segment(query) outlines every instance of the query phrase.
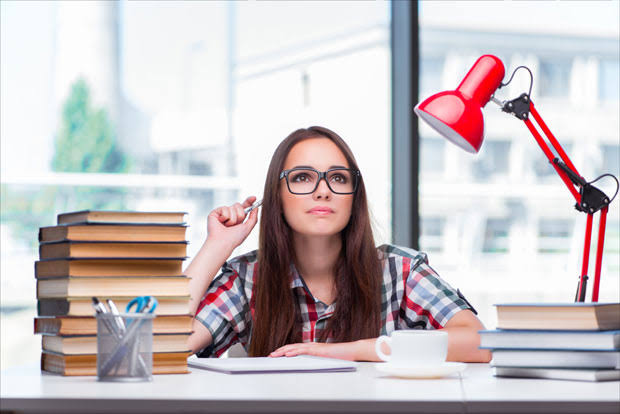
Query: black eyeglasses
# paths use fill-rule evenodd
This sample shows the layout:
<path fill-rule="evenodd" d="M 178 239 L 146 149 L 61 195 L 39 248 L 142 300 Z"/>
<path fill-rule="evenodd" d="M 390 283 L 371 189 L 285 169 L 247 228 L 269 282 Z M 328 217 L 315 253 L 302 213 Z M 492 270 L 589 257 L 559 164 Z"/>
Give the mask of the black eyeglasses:
<path fill-rule="evenodd" d="M 295 168 L 282 171 L 279 178 L 285 178 L 290 193 L 300 195 L 313 193 L 317 188 L 321 179 L 325 179 L 328 187 L 334 194 L 351 194 L 355 193 L 361 175 L 359 171 L 340 167 L 328 169 L 325 173 L 312 168 L 302 167 Z"/>

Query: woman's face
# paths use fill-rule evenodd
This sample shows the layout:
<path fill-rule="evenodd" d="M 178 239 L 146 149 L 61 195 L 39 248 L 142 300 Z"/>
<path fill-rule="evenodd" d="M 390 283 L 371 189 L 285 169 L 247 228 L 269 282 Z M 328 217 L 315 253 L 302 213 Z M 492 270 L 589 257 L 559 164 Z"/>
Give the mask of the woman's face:
<path fill-rule="evenodd" d="M 353 194 L 336 194 L 331 191 L 324 179 L 320 180 L 317 188 L 313 193 L 300 195 L 292 194 L 288 189 L 285 178 L 280 181 L 280 192 L 285 218 L 293 231 L 303 235 L 322 236 L 334 235 L 342 231 L 349 221 L 352 208 Z M 350 168 L 344 155 L 336 145 L 330 139 L 318 137 L 304 140 L 294 145 L 290 151 L 284 163 L 284 170 L 302 166 L 311 167 L 323 173 L 331 168 L 339 167 Z"/>

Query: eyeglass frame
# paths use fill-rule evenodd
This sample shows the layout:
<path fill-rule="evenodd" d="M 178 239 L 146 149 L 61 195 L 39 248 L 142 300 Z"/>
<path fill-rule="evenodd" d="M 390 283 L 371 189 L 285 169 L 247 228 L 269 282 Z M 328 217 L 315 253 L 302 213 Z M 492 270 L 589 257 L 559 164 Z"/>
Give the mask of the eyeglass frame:
<path fill-rule="evenodd" d="M 326 171 L 322 172 L 310 167 L 295 167 L 295 168 L 284 170 L 280 173 L 279 180 L 285 178 L 288 191 L 292 194 L 299 195 L 305 195 L 314 193 L 317 189 L 321 180 L 324 179 L 330 191 L 335 194 L 346 195 L 354 194 L 357 190 L 361 174 L 359 170 L 340 167 L 331 168 Z M 309 192 L 305 192 L 301 193 L 292 191 L 290 187 L 288 176 L 292 171 L 314 171 L 319 177 L 313 190 Z M 344 193 L 335 191 L 332 188 L 327 179 L 327 174 L 334 171 L 348 171 L 352 173 L 352 177 L 355 177 L 353 191 Z"/>

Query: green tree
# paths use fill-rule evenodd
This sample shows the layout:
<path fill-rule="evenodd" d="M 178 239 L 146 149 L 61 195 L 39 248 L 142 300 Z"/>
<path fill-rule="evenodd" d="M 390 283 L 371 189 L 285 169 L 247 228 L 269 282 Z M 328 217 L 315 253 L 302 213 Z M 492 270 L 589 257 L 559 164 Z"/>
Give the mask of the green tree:
<path fill-rule="evenodd" d="M 129 168 L 129 160 L 117 145 L 112 125 L 104 109 L 97 109 L 92 107 L 89 88 L 84 79 L 80 79 L 73 84 L 69 97 L 63 107 L 61 126 L 55 144 L 55 151 L 52 163 L 52 170 L 60 172 L 127 172 Z"/>
<path fill-rule="evenodd" d="M 55 142 L 55 149 L 52 161 L 52 169 L 57 172 L 108 173 L 121 173 L 129 171 L 130 161 L 117 144 L 114 129 L 105 109 L 93 108 L 89 89 L 85 80 L 79 79 L 72 85 L 70 94 L 63 106 L 61 122 Z M 112 209 L 119 210 L 125 208 L 125 190 L 116 188 L 88 187 L 45 187 L 41 192 L 30 188 L 13 188 L 3 185 L 1 193 L 2 201 L 2 209 L 1 218 L 3 223 L 8 223 L 14 236 L 34 247 L 37 243 L 38 227 L 54 225 L 56 213 L 74 210 L 89 209 Z"/>

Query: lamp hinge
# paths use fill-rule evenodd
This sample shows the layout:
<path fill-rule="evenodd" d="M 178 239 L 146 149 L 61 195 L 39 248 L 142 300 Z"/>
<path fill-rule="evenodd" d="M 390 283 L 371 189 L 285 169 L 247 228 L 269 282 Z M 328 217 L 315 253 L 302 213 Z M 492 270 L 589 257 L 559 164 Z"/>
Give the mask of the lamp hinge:
<path fill-rule="evenodd" d="M 504 102 L 502 109 L 502 111 L 509 113 L 522 120 L 527 120 L 529 115 L 530 109 L 530 100 L 528 94 L 524 93 L 517 98 Z"/>

